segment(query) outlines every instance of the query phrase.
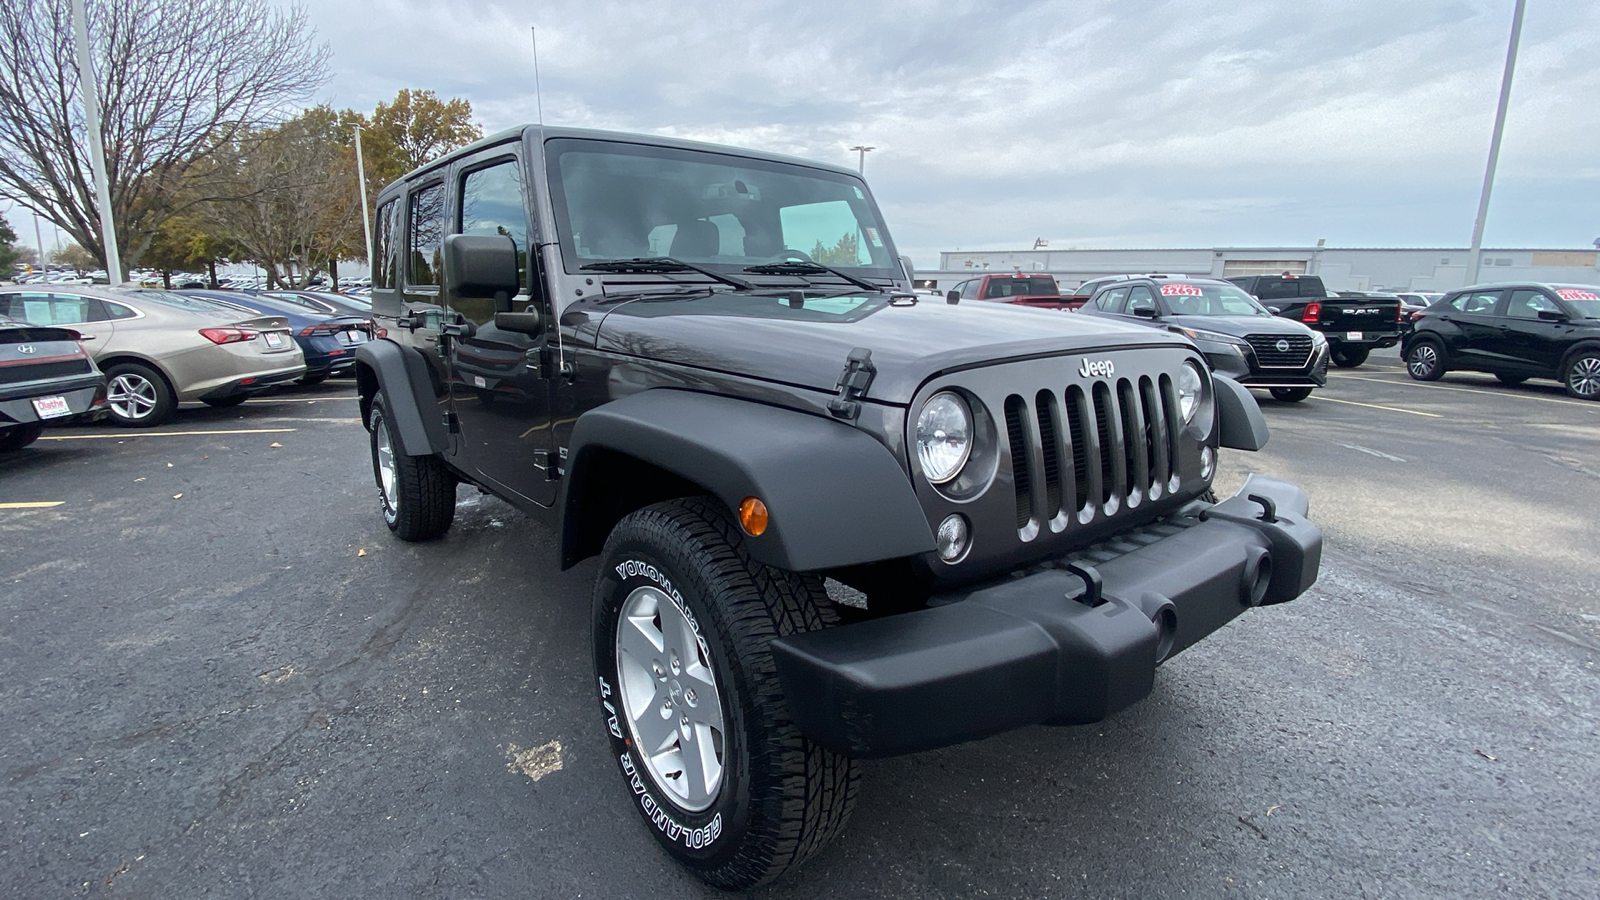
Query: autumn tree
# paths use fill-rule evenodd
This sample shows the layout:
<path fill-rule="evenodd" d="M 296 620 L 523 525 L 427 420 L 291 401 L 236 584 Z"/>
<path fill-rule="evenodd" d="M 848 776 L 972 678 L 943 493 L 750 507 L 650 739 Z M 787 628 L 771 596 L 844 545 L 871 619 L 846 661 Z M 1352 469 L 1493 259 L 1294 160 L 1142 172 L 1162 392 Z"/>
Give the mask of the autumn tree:
<path fill-rule="evenodd" d="M 482 128 L 471 121 L 472 111 L 469 100 L 457 98 L 442 102 L 433 91 L 402 89 L 391 104 L 379 103 L 371 116 L 362 122 L 364 162 L 369 183 L 380 188 L 447 152 L 482 138 Z"/>
<path fill-rule="evenodd" d="M 214 288 L 219 284 L 215 266 L 218 260 L 237 255 L 235 245 L 219 237 L 209 228 L 203 215 L 198 210 L 192 209 L 187 212 L 169 218 L 152 238 L 145 252 L 137 261 L 139 265 L 155 269 L 161 274 L 164 287 L 172 289 L 171 274 L 204 268 L 207 272 L 210 286 Z"/>
<path fill-rule="evenodd" d="M 64 266 L 72 269 L 81 275 L 100 267 L 100 262 L 94 253 L 75 243 L 69 243 L 60 249 L 53 252 L 50 256 L 50 264 Z"/>
<path fill-rule="evenodd" d="M 270 0 L 100 0 L 88 4 L 88 27 L 101 106 L 101 136 L 106 152 L 110 198 L 118 244 L 124 258 L 139 259 L 166 220 L 184 210 L 177 196 L 186 191 L 192 202 L 215 195 L 200 164 L 215 147 L 233 144 L 280 119 L 285 108 L 306 98 L 327 79 L 328 48 L 316 42 L 304 10 L 296 6 L 285 10 Z M 69 0 L 8 0 L 0 6 L 0 195 L 39 210 L 100 261 L 105 258 L 99 214 L 94 197 Z"/>

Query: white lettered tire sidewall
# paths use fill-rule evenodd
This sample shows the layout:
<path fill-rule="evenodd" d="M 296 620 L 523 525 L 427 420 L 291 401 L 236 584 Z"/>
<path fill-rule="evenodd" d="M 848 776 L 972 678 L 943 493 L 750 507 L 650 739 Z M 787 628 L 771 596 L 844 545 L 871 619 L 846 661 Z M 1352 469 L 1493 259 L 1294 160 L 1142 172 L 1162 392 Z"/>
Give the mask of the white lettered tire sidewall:
<path fill-rule="evenodd" d="M 731 661 L 735 658 L 714 610 L 703 600 L 708 586 L 699 581 L 695 572 L 684 572 L 637 541 L 623 541 L 602 558 L 597 580 L 592 631 L 598 695 L 614 764 L 618 766 L 633 801 L 654 837 L 672 854 L 697 868 L 714 868 L 738 850 L 737 836 L 749 819 L 749 769 L 744 680 Z M 683 808 L 656 786 L 632 740 L 618 689 L 616 643 L 622 605 L 627 597 L 640 587 L 655 587 L 677 604 L 704 643 L 716 678 L 724 725 L 723 777 L 716 799 L 705 809 L 697 812 Z"/>

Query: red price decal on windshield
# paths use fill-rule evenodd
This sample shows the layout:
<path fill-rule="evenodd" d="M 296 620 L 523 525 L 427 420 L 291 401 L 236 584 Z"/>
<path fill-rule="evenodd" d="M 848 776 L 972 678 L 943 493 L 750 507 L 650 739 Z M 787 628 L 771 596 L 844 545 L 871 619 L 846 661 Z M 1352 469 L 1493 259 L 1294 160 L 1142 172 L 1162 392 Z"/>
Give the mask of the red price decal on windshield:
<path fill-rule="evenodd" d="M 1591 291 L 1574 289 L 1558 289 L 1556 292 L 1557 296 L 1565 300 L 1572 301 L 1593 301 L 1600 300 L 1600 296 Z"/>
<path fill-rule="evenodd" d="M 1192 284 L 1182 283 L 1171 283 L 1161 285 L 1160 293 L 1164 296 L 1203 296 L 1203 292 L 1199 287 Z"/>

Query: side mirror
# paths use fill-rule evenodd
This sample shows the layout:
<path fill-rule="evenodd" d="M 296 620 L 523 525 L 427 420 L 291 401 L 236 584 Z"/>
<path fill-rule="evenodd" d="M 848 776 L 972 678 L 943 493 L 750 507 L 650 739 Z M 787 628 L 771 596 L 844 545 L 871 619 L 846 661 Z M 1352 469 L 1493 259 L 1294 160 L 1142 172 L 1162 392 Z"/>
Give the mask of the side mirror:
<path fill-rule="evenodd" d="M 959 303 L 960 297 L 960 293 L 954 289 L 946 293 L 945 297 L 947 304 L 954 305 Z"/>
<path fill-rule="evenodd" d="M 1266 308 L 1268 312 L 1275 316 L 1281 314 L 1282 308 L 1278 306 L 1267 306 Z"/>
<path fill-rule="evenodd" d="M 1158 310 L 1152 307 L 1137 307 L 1130 310 L 1135 317 L 1154 319 L 1158 317 Z"/>
<path fill-rule="evenodd" d="M 503 235 L 455 235 L 446 236 L 444 243 L 444 272 L 446 288 L 451 295 L 463 298 L 496 298 L 503 293 L 507 312 L 510 297 L 516 294 L 519 287 L 516 246 L 511 237 Z"/>
<path fill-rule="evenodd" d="M 1538 310 L 1538 318 L 1543 321 L 1562 322 L 1568 321 L 1569 317 L 1563 312 L 1552 310 Z"/>

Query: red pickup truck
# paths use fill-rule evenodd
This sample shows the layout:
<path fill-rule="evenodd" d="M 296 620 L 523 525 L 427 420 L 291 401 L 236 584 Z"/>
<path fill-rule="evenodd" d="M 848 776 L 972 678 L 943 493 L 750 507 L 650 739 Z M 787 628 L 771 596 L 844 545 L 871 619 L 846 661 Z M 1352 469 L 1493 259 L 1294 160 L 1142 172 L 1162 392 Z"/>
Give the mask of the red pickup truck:
<path fill-rule="evenodd" d="M 1074 303 L 1062 295 L 1053 276 L 1015 272 L 986 274 L 958 283 L 945 296 L 950 303 L 972 300 L 1007 303 L 1032 307 L 1054 309 L 1070 309 L 1083 304 L 1081 299 Z"/>

